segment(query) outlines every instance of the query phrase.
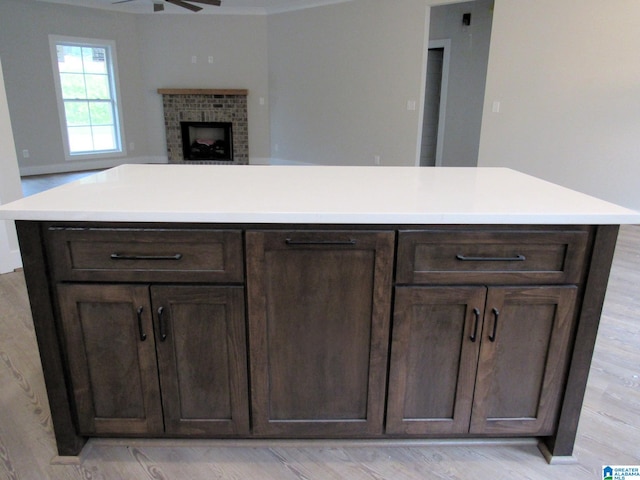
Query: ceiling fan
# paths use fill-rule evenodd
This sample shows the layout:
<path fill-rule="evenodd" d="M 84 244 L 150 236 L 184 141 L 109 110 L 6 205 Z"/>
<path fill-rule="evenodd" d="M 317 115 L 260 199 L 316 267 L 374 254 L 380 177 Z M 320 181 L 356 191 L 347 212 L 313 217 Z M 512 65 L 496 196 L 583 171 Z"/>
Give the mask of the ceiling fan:
<path fill-rule="evenodd" d="M 190 4 L 182 0 L 164 0 L 164 1 L 187 9 L 196 12 L 202 10 L 202 7 L 191 4 L 194 3 L 198 3 L 208 5 L 217 6 L 221 6 L 221 0 L 189 0 Z M 164 10 L 164 2 L 154 0 L 153 5 L 153 12 L 160 12 Z M 118 0 L 120 1 L 111 2 L 114 4 L 127 3 L 136 0 Z"/>

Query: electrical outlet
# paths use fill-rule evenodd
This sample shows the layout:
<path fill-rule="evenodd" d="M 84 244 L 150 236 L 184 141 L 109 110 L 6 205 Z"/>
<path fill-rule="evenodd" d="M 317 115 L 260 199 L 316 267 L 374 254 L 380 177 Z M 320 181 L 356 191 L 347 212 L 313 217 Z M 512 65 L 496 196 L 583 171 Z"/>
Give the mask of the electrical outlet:
<path fill-rule="evenodd" d="M 209 64 L 213 64 L 213 60 L 214 60 L 213 56 L 209 56 L 208 58 L 208 62 Z"/>
<path fill-rule="evenodd" d="M 25 157 L 25 159 L 30 157 L 30 154 L 28 149 L 24 149 L 23 151 L 22 149 L 22 155 L 24 159 Z"/>
<path fill-rule="evenodd" d="M 376 165 L 380 165 L 381 163 L 381 156 L 379 155 L 374 155 L 374 164 Z"/>
<path fill-rule="evenodd" d="M 196 55 L 192 55 L 191 58 L 191 63 L 195 64 L 196 62 L 197 64 L 197 57 Z"/>

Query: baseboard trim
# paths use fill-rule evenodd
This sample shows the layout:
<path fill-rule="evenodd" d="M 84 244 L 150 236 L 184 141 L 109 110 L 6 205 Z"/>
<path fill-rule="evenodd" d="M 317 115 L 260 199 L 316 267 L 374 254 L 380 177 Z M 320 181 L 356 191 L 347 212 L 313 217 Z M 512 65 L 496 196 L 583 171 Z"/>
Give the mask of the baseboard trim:
<path fill-rule="evenodd" d="M 108 159 L 89 161 L 75 161 L 37 166 L 20 166 L 20 176 L 31 176 L 82 171 L 89 170 L 93 170 L 110 168 L 125 164 L 138 164 L 161 163 L 168 163 L 167 157 L 143 156 L 139 157 L 132 157 L 113 159 Z"/>
<path fill-rule="evenodd" d="M 248 448 L 273 447 L 291 448 L 336 447 L 370 448 L 375 447 L 418 447 L 451 446 L 523 445 L 534 446 L 538 443 L 535 438 L 503 438 L 469 439 L 163 439 L 109 438 L 93 438 L 88 441 L 95 446 L 171 447 L 197 447 L 208 448 L 221 447 Z"/>
<path fill-rule="evenodd" d="M 270 164 L 273 165 L 294 165 L 305 166 L 314 165 L 313 163 L 297 161 L 284 159 L 276 158 L 271 158 L 270 160 Z"/>

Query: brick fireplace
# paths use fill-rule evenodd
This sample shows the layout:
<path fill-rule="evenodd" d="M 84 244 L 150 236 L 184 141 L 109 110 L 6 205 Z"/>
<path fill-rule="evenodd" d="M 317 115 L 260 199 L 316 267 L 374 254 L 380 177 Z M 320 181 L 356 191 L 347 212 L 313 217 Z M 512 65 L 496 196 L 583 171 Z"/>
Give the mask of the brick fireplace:
<path fill-rule="evenodd" d="M 248 140 L 247 90 L 197 89 L 158 89 L 158 93 L 162 94 L 168 157 L 169 163 L 222 164 L 236 164 L 240 165 L 249 163 Z M 221 160 L 214 157 L 210 159 L 185 159 L 184 153 L 187 149 L 183 145 L 184 123 L 192 123 L 230 124 L 231 140 L 230 152 L 232 157 Z"/>

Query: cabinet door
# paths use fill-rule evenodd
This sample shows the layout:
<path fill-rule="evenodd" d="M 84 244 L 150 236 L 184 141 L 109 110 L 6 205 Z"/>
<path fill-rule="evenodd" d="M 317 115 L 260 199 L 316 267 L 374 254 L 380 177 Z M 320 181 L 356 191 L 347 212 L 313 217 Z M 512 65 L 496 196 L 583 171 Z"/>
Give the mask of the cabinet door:
<path fill-rule="evenodd" d="M 381 434 L 383 423 L 394 243 L 394 233 L 388 232 L 249 231 L 246 235 L 247 249 L 249 333 L 251 348 L 252 416 L 256 435 L 294 436 L 344 436 Z"/>
<path fill-rule="evenodd" d="M 62 323 L 79 429 L 81 434 L 134 434 L 159 433 L 163 431 L 163 424 L 152 321 L 148 290 L 147 286 L 111 285 L 72 285 L 60 284 L 58 288 Z"/>
<path fill-rule="evenodd" d="M 156 341 L 166 429 L 167 433 L 198 435 L 240 435 L 249 433 L 249 419 L 244 301 L 244 287 L 180 286 L 153 286 L 151 290 L 156 322 Z"/>
<path fill-rule="evenodd" d="M 396 287 L 392 340 L 386 430 L 393 434 L 447 434 L 468 433 L 476 372 L 486 291 L 484 287 L 433 288 L 425 287 Z"/>
<path fill-rule="evenodd" d="M 536 287 L 526 288 L 516 287 L 490 288 L 486 303 L 484 324 L 471 423 L 470 433 L 547 435 L 552 433 L 566 372 L 569 337 L 571 333 L 577 287 Z"/>

